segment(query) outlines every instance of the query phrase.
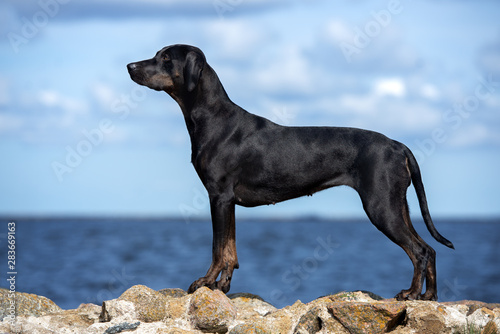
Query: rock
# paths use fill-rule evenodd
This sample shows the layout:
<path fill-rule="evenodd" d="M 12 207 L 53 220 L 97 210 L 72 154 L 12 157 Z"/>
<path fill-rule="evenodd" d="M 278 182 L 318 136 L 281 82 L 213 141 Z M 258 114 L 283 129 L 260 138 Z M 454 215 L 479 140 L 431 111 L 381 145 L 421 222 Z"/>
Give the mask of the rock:
<path fill-rule="evenodd" d="M 167 297 L 179 298 L 187 295 L 187 292 L 181 289 L 177 288 L 169 288 L 165 289 L 162 289 L 158 291 L 160 293 Z"/>
<path fill-rule="evenodd" d="M 488 322 L 487 324 L 484 328 L 482 334 L 500 334 L 500 317 L 496 317 L 496 318 Z"/>
<path fill-rule="evenodd" d="M 485 307 L 478 309 L 471 314 L 471 315 L 467 316 L 467 321 L 480 327 L 485 327 L 487 323 L 488 323 L 495 318 L 495 315 L 493 311 Z"/>
<path fill-rule="evenodd" d="M 199 334 L 199 331 L 189 330 L 184 329 L 175 327 L 171 328 L 163 329 L 157 329 L 157 330 L 150 333 L 154 334 Z"/>
<path fill-rule="evenodd" d="M 109 328 L 103 333 L 106 334 L 115 334 L 120 333 L 124 331 L 131 331 L 137 329 L 137 328 L 140 324 L 140 322 L 137 322 L 132 324 L 125 322 L 119 324 Z"/>
<path fill-rule="evenodd" d="M 416 329 L 417 333 L 459 333 L 463 332 L 467 325 L 466 316 L 466 310 L 460 311 L 460 308 L 454 308 L 450 306 L 442 305 L 436 302 L 411 301 L 413 302 L 406 302 L 407 306 L 407 327 Z"/>
<path fill-rule="evenodd" d="M 66 310 L 61 312 L 61 319 L 64 319 L 68 315 L 73 314 L 79 318 L 83 323 L 88 324 L 92 324 L 98 321 L 100 314 L 102 308 L 97 305 L 93 304 L 82 304 L 75 310 Z"/>
<path fill-rule="evenodd" d="M 101 308 L 97 305 L 89 304 L 82 304 L 78 309 L 59 311 L 54 313 L 36 317 L 32 316 L 18 316 L 14 324 L 11 325 L 10 330 L 11 332 L 16 333 L 21 331 L 24 333 L 64 333 L 64 327 L 70 327 L 73 332 L 82 332 L 98 320 Z"/>
<path fill-rule="evenodd" d="M 1 321 L 10 314 L 10 309 L 12 306 L 11 301 L 15 301 L 15 314 L 18 316 L 40 316 L 51 313 L 57 312 L 63 310 L 48 298 L 32 294 L 16 292 L 15 291 L 13 299 L 9 290 L 0 287 L 0 321 Z"/>
<path fill-rule="evenodd" d="M 317 327 L 316 323 L 319 323 L 320 332 L 323 333 L 349 334 L 348 330 L 338 321 L 335 319 L 327 308 L 335 303 L 328 297 L 322 297 L 311 302 L 306 306 L 310 307 L 308 312 L 301 317 L 293 333 L 314 333 Z M 317 316 L 317 320 L 313 318 Z"/>
<path fill-rule="evenodd" d="M 350 333 L 384 333 L 393 329 L 402 323 L 405 318 L 406 312 L 406 303 L 393 301 L 389 302 L 375 302 L 371 303 L 363 302 L 353 302 L 343 301 L 331 304 L 328 308 L 334 318 L 340 322 Z"/>
<path fill-rule="evenodd" d="M 265 300 L 261 297 L 257 295 L 251 293 L 247 293 L 242 292 L 238 293 L 235 293 L 227 294 L 227 297 L 231 299 L 231 300 L 234 299 L 241 298 L 256 299 L 262 301 L 264 301 Z"/>
<path fill-rule="evenodd" d="M 180 298 L 178 297 L 167 298 L 166 305 L 165 304 L 166 310 L 166 315 L 168 319 L 179 319 L 183 318 L 184 314 L 186 314 L 189 309 L 190 296 L 185 296 Z"/>
<path fill-rule="evenodd" d="M 407 316 L 406 320 L 408 328 L 413 328 L 422 333 L 435 331 L 441 333 L 467 333 L 471 331 L 479 333 L 488 324 L 497 317 L 500 316 L 500 309 L 494 307 L 499 304 L 487 304 L 479 302 L 463 301 L 454 303 L 449 302 L 445 303 L 429 302 L 406 302 L 407 306 Z M 478 309 L 478 305 L 483 306 Z"/>
<path fill-rule="evenodd" d="M 271 329 L 264 324 L 246 323 L 244 324 L 238 325 L 232 328 L 229 334 L 270 334 L 274 333 Z"/>
<path fill-rule="evenodd" d="M 228 297 L 219 290 L 213 291 L 205 287 L 202 287 L 194 292 L 191 301 L 189 311 L 191 322 L 194 328 L 206 332 L 217 332 L 224 333 L 228 331 L 229 326 L 236 318 L 237 314 L 237 310 L 231 303 Z"/>
<path fill-rule="evenodd" d="M 371 302 L 383 300 L 383 298 L 377 295 L 370 292 L 362 291 L 357 291 L 353 292 L 341 292 L 333 295 L 327 296 L 326 297 L 333 301 L 350 301 L 367 302 Z"/>
<path fill-rule="evenodd" d="M 491 303 L 489 304 L 484 302 L 467 300 L 461 300 L 463 301 L 449 302 L 445 302 L 439 303 L 446 306 L 453 305 L 461 305 L 466 306 L 469 310 L 467 316 L 468 316 L 474 312 L 478 309 L 485 308 L 492 310 L 496 308 L 500 308 L 500 303 Z"/>
<path fill-rule="evenodd" d="M 320 316 L 321 308 L 319 307 L 314 307 L 300 317 L 298 325 L 294 328 L 294 333 L 298 333 L 302 334 L 305 333 L 312 334 L 316 333 L 322 329 L 322 320 Z"/>
<path fill-rule="evenodd" d="M 359 290 L 361 291 L 356 291 L 357 293 L 361 293 L 368 296 L 369 297 L 374 300 L 379 301 L 385 300 L 384 298 L 376 294 L 369 291 L 363 291 Z"/>
<path fill-rule="evenodd" d="M 464 305 L 448 305 L 450 306 L 443 305 L 439 305 L 436 310 L 444 316 L 445 324 L 445 328 L 453 328 L 457 330 L 464 328 L 467 324 L 466 315 L 468 311 L 468 307 Z"/>
<path fill-rule="evenodd" d="M 75 310 L 61 310 L 46 298 L 27 294 L 19 294 L 23 312 L 13 320 L 6 317 L 0 323 L 0 333 L 80 334 L 127 333 L 183 334 L 218 333 L 238 334 L 243 333 L 259 333 L 322 334 L 383 333 L 389 331 L 393 334 L 464 333 L 500 334 L 500 309 L 498 305 L 469 301 L 443 303 L 423 301 L 410 301 L 400 302 L 393 299 L 381 300 L 375 295 L 365 292 L 345 292 L 319 298 L 306 304 L 298 301 L 279 310 L 258 296 L 244 293 L 226 296 L 221 292 L 202 287 L 192 294 L 186 294 L 182 289 L 165 289 L 158 292 L 144 286 L 134 286 L 127 290 L 117 299 L 105 301 L 102 306 L 91 304 L 83 304 Z M 5 290 L 1 304 L 6 306 Z"/>
<path fill-rule="evenodd" d="M 291 333 L 302 314 L 308 311 L 308 307 L 299 300 L 292 305 L 285 307 L 269 314 L 265 317 L 265 321 L 271 325 L 272 325 L 272 333 Z"/>
<path fill-rule="evenodd" d="M 228 294 L 228 296 L 231 300 L 232 305 L 238 309 L 239 314 L 243 315 L 246 318 L 262 317 L 277 310 L 274 306 L 266 302 L 260 297 L 256 295 L 247 293 Z"/>
<path fill-rule="evenodd" d="M 167 297 L 163 294 L 159 292 L 142 285 L 136 285 L 125 291 L 117 300 L 122 300 L 132 302 L 138 315 L 138 319 L 145 322 L 150 322 L 161 321 L 166 315 L 166 307 Z"/>
<path fill-rule="evenodd" d="M 118 319 L 123 322 L 128 321 L 126 322 L 131 322 L 134 320 L 139 318 L 134 303 L 125 300 L 113 299 L 115 300 L 106 301 L 104 302 L 108 316 L 107 322 L 111 321 L 115 322 Z M 102 306 L 101 308 L 101 314 L 102 312 Z"/>

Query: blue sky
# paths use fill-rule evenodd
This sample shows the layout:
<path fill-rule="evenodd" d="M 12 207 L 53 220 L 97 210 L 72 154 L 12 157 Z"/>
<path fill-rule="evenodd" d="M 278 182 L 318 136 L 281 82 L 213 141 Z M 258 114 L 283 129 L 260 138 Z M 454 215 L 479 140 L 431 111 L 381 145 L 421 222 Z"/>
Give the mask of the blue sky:
<path fill-rule="evenodd" d="M 377 131 L 406 144 L 413 150 L 420 163 L 431 212 L 435 216 L 498 216 L 500 212 L 500 153 L 500 4 L 496 1 L 328 1 L 324 0 L 268 1 L 127 0 L 123 1 L 42 0 L 38 1 L 5 0 L 0 8 L 0 215 L 161 215 L 191 217 L 205 217 L 210 215 L 206 193 L 190 163 L 189 139 L 179 107 L 167 94 L 145 89 L 132 82 L 126 70 L 127 63 L 152 57 L 163 46 L 179 43 L 196 45 L 204 51 L 208 61 L 218 74 L 232 100 L 247 110 L 285 125 L 323 125 L 359 127 Z M 236 210 L 239 217 L 316 215 L 326 217 L 364 216 L 357 194 L 349 188 L 341 187 L 274 206 Z M 410 188 L 409 197 L 413 215 L 419 215 L 414 190 Z"/>

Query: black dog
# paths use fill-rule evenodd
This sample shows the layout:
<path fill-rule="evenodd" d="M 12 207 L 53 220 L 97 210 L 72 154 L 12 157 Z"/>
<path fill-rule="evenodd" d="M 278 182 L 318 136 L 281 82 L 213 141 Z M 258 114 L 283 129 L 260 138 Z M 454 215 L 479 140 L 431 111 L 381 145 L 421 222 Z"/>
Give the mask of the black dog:
<path fill-rule="evenodd" d="M 129 64 L 128 71 L 133 81 L 158 91 L 165 91 L 178 103 L 183 113 L 192 144 L 192 162 L 209 195 L 213 228 L 213 256 L 211 265 L 206 275 L 192 283 L 189 289 L 190 293 L 203 286 L 229 292 L 233 270 L 239 267 L 235 243 L 235 204 L 248 207 L 274 203 L 314 193 L 327 188 L 344 185 L 354 188 L 361 198 L 364 210 L 374 225 L 408 254 L 414 266 L 414 274 L 410 289 L 402 291 L 395 297 L 400 300 L 437 300 L 435 252 L 415 231 L 410 220 L 406 194 L 407 188 L 413 182 L 426 226 L 435 240 L 453 249 L 453 244 L 438 233 L 430 216 L 418 165 L 411 151 L 404 145 L 375 132 L 352 128 L 328 127 L 284 127 L 245 111 L 230 100 L 215 72 L 208 64 L 203 53 L 198 48 L 186 45 L 173 45 L 162 49 L 151 59 Z M 426 293 L 421 295 L 424 280 L 426 280 Z"/>

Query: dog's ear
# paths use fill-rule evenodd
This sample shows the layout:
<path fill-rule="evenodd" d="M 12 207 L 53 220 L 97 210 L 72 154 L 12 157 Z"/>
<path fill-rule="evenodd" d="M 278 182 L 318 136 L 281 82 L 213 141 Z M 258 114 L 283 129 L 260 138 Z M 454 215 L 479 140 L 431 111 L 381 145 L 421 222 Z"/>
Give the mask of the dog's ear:
<path fill-rule="evenodd" d="M 184 70 L 184 78 L 186 87 L 189 92 L 193 91 L 195 87 L 196 87 L 201 76 L 201 74 L 204 64 L 204 58 L 196 52 L 192 51 L 187 54 L 186 59 L 186 64 Z"/>

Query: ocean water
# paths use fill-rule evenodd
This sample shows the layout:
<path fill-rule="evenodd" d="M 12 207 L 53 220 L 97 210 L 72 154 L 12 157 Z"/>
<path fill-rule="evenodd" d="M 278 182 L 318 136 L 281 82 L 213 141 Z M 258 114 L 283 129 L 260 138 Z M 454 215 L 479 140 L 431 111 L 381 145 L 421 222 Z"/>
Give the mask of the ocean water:
<path fill-rule="evenodd" d="M 186 290 L 195 279 L 204 275 L 210 264 L 212 232 L 210 220 L 188 222 L 173 219 L 109 218 L 45 218 L 12 220 L 16 223 L 16 290 L 46 296 L 64 309 L 75 308 L 82 303 L 100 303 L 104 300 L 116 298 L 132 285 L 143 284 L 155 289 L 180 288 Z M 329 221 L 303 219 L 294 221 L 266 220 L 253 221 L 237 220 L 237 245 L 240 268 L 234 272 L 230 293 L 247 292 L 257 294 L 279 308 L 297 301 L 308 302 L 318 297 L 342 291 L 367 290 L 388 298 L 409 287 L 413 272 L 411 262 L 402 249 L 395 245 L 365 219 Z M 452 250 L 434 241 L 421 220 L 415 219 L 414 224 L 418 232 L 437 252 L 438 297 L 441 302 L 469 299 L 500 303 L 500 219 L 464 219 L 456 220 L 436 219 L 435 224 L 441 233 L 454 243 L 456 250 Z M 1 287 L 8 288 L 7 275 L 7 252 L 8 220 L 0 219 L 0 231 Z"/>

